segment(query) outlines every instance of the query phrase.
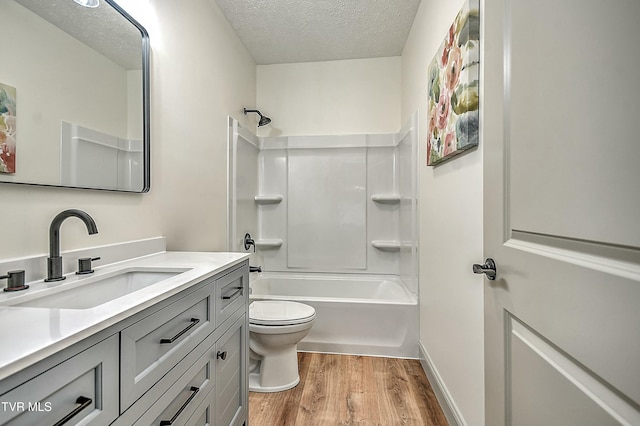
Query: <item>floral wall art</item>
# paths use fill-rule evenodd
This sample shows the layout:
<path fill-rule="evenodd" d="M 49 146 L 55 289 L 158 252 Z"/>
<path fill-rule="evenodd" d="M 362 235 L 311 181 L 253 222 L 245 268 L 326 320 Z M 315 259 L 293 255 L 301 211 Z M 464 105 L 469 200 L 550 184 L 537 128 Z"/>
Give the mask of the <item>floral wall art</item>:
<path fill-rule="evenodd" d="M 451 25 L 445 38 L 428 68 L 428 123 L 427 146 L 427 165 L 434 166 L 478 145 L 479 141 L 479 64 L 480 57 L 479 30 L 480 23 L 479 14 L 479 0 L 467 0 Z"/>
<path fill-rule="evenodd" d="M 16 89 L 10 86 L 0 83 L 0 173 L 15 173 L 16 157 Z"/>

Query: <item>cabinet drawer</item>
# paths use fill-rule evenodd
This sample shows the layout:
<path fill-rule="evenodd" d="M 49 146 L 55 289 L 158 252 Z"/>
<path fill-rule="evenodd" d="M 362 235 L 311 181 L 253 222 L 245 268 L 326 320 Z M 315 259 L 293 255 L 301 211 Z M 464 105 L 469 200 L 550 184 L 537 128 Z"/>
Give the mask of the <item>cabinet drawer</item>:
<path fill-rule="evenodd" d="M 44 424 L 53 424 L 67 418 L 66 425 L 74 425 L 78 423 L 96 425 L 108 425 L 118 417 L 118 336 L 114 335 L 63 362 L 0 396 L 3 406 L 0 412 L 0 424 L 13 426 L 22 425 L 28 426 Z"/>
<path fill-rule="evenodd" d="M 193 416 L 197 408 L 205 401 L 213 395 L 215 371 L 215 345 L 213 345 L 173 384 L 167 390 L 134 424 L 139 425 L 161 425 L 161 421 L 170 421 L 175 425 L 184 425 L 186 420 Z"/>
<path fill-rule="evenodd" d="M 245 265 L 234 270 L 228 274 L 221 277 L 216 280 L 216 297 L 217 303 L 216 322 L 219 326 L 227 319 L 240 307 L 248 301 L 248 271 Z"/>
<path fill-rule="evenodd" d="M 214 313 L 213 282 L 123 330 L 121 336 L 121 411 L 125 410 L 141 396 L 205 338 L 214 328 Z"/>
<path fill-rule="evenodd" d="M 245 366 L 244 342 L 246 338 L 246 318 L 243 314 L 218 341 L 216 345 L 217 354 L 216 369 L 216 409 L 215 424 L 221 426 L 242 424 L 247 404 L 242 391 L 244 388 L 243 381 L 246 376 Z"/>
<path fill-rule="evenodd" d="M 190 418 L 186 421 L 185 426 L 209 426 L 214 425 L 215 407 L 215 397 L 212 391 L 200 404 L 194 411 Z"/>

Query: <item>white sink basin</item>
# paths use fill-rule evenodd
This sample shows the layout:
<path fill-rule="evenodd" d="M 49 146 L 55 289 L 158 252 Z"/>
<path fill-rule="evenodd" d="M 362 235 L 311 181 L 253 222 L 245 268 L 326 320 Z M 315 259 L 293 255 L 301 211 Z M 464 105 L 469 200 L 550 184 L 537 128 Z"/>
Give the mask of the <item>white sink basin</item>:
<path fill-rule="evenodd" d="M 86 280 L 82 279 L 68 285 L 43 291 L 26 300 L 10 304 L 14 306 L 47 308 L 52 309 L 87 309 L 97 306 L 158 283 L 187 271 L 188 269 L 177 270 L 173 269 L 155 269 L 151 270 L 145 269 L 128 268 L 102 277 L 91 277 Z"/>

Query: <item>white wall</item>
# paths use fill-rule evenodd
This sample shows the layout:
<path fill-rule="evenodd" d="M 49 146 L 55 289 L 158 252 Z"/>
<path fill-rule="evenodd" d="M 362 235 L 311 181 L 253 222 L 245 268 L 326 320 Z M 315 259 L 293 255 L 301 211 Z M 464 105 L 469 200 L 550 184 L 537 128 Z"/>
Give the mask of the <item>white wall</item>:
<path fill-rule="evenodd" d="M 427 98 L 427 68 L 463 3 L 443 0 L 422 1 L 402 55 L 402 117 L 405 121 L 414 110 L 419 109 L 420 145 L 419 157 L 420 299 L 420 342 L 446 396 L 451 399 L 454 413 L 463 424 L 484 425 L 483 320 L 483 278 L 472 274 L 470 266 L 483 260 L 482 140 L 479 149 L 462 155 L 435 168 L 426 166 Z"/>
<path fill-rule="evenodd" d="M 242 113 L 242 106 L 255 104 L 256 88 L 255 64 L 213 1 L 209 0 L 191 0 L 188 8 L 179 2 L 152 0 L 148 3 L 131 1 L 132 13 L 149 30 L 152 50 L 151 89 L 151 119 L 152 169 L 151 192 L 147 194 L 126 194 L 85 190 L 63 189 L 0 184 L 1 228 L 0 260 L 46 253 L 48 249 L 48 230 L 51 219 L 59 212 L 68 208 L 81 208 L 94 216 L 100 233 L 89 237 L 83 224 L 72 218 L 62 228 L 62 250 L 98 245 L 162 235 L 166 235 L 168 248 L 174 250 L 224 250 L 226 221 L 226 149 L 227 115 L 231 114 L 248 124 Z"/>
<path fill-rule="evenodd" d="M 257 70 L 257 101 L 258 109 L 273 120 L 270 126 L 260 128 L 257 136 L 274 136 L 355 134 L 364 133 L 396 133 L 400 127 L 401 65 L 400 57 L 381 58 L 269 65 L 258 65 Z"/>

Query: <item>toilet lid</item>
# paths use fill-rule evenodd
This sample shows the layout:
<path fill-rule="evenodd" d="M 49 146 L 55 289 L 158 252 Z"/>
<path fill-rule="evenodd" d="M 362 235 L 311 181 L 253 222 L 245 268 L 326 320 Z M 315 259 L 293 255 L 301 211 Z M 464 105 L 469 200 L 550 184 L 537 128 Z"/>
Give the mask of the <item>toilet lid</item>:
<path fill-rule="evenodd" d="M 249 307 L 250 323 L 258 325 L 291 325 L 303 323 L 310 321 L 315 317 L 315 308 L 302 303 L 286 301 L 253 301 Z"/>

